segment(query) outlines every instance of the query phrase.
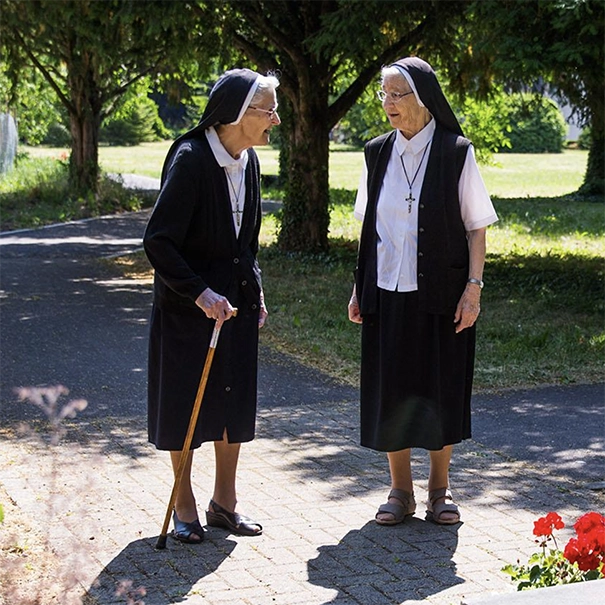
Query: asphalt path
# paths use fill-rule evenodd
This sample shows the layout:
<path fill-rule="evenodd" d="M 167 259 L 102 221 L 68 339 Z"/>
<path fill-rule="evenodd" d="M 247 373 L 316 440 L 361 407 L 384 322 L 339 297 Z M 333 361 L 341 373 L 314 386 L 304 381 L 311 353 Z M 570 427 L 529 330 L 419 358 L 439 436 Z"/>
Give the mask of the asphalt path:
<path fill-rule="evenodd" d="M 149 286 L 123 279 L 108 258 L 139 250 L 149 210 L 35 229 L 0 234 L 0 423 L 7 424 L 39 418 L 39 411 L 16 400 L 15 387 L 63 384 L 70 389 L 70 397 L 84 398 L 90 402 L 83 415 L 126 417 L 145 415 L 147 334 L 152 295 Z M 528 390 L 476 395 L 473 401 L 473 440 L 516 460 L 527 461 L 543 469 L 545 473 L 563 474 L 581 487 L 597 488 L 605 479 L 605 384 L 548 387 Z M 284 356 L 262 347 L 260 356 L 259 405 L 268 407 L 357 401 L 357 389 L 341 384 Z"/>

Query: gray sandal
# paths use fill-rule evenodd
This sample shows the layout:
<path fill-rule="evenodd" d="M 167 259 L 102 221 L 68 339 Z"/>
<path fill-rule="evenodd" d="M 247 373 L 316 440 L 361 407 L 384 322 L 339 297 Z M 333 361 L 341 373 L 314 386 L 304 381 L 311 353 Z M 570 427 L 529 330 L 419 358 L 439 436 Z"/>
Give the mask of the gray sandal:
<path fill-rule="evenodd" d="M 427 503 L 427 508 L 426 519 L 437 524 L 448 525 L 453 525 L 460 522 L 460 513 L 458 507 L 453 501 L 452 494 L 448 488 L 441 488 L 429 491 L 429 499 Z M 442 518 L 443 513 L 451 513 L 455 515 L 455 518 Z"/>
<path fill-rule="evenodd" d="M 413 492 L 409 492 L 397 489 L 392 489 L 389 494 L 388 499 L 394 498 L 400 501 L 401 504 L 392 503 L 388 502 L 380 506 L 376 514 L 375 519 L 377 524 L 390 526 L 398 524 L 404 521 L 407 516 L 413 515 L 416 509 L 416 504 Z M 378 518 L 378 515 L 385 513 L 392 515 L 394 519 L 384 520 Z"/>

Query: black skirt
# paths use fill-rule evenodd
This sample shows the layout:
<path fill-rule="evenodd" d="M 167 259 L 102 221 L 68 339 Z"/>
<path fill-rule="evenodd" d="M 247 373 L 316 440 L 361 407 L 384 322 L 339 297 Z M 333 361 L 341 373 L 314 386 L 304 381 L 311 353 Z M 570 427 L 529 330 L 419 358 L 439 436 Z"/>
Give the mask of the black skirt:
<path fill-rule="evenodd" d="M 165 308 L 153 305 L 150 330 L 148 374 L 148 438 L 158 449 L 177 451 L 182 449 L 215 323 L 207 318 L 202 310 Z M 221 330 L 194 434 L 191 448 L 198 448 L 203 441 L 220 441 L 226 428 L 229 442 L 240 443 L 254 439 L 257 399 L 258 321 L 258 310 L 245 310 L 245 304 L 240 304 L 238 315 L 225 322 Z"/>
<path fill-rule="evenodd" d="M 453 316 L 428 314 L 418 309 L 418 292 L 392 292 L 379 289 L 377 315 L 363 317 L 362 332 L 361 386 L 361 445 L 375 450 L 390 452 L 415 447 L 431 450 L 438 450 L 471 437 L 470 404 L 474 366 L 475 326 L 456 335 Z"/>

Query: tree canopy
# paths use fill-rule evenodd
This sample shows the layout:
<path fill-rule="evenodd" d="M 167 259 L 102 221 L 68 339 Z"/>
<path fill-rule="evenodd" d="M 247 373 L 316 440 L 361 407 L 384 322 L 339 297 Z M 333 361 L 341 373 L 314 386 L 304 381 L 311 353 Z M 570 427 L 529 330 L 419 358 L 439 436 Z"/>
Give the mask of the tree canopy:
<path fill-rule="evenodd" d="M 474 72 L 482 75 L 477 81 L 488 85 L 495 80 L 532 89 L 549 87 L 550 91 L 572 105 L 582 125 L 590 126 L 592 139 L 587 170 L 581 192 L 589 194 L 603 194 L 605 170 L 605 110 L 604 49 L 605 3 L 601 0 L 475 0 L 471 9 L 472 21 L 469 29 L 473 47 Z"/>
<path fill-rule="evenodd" d="M 12 80 L 16 83 L 25 69 L 37 69 L 50 85 L 69 114 L 71 139 L 70 178 L 74 190 L 82 192 L 96 191 L 98 180 L 98 138 L 101 121 L 114 110 L 119 99 L 134 82 L 147 75 L 168 77 L 186 72 L 184 64 L 190 60 L 192 46 L 212 45 L 209 34 L 202 36 L 193 19 L 189 4 L 177 2 L 122 0 L 108 0 L 101 2 L 90 0 L 3 0 L 0 28 L 3 50 Z"/>
<path fill-rule="evenodd" d="M 328 159 L 330 131 L 378 74 L 382 66 L 403 56 L 418 54 L 428 59 L 440 56 L 445 63 L 455 47 L 456 36 L 468 2 L 411 1 L 385 2 L 370 0 L 359 1 L 343 0 L 291 1 L 287 0 L 227 1 L 216 4 L 198 5 L 201 17 L 217 19 L 221 23 L 225 44 L 232 45 L 263 71 L 280 72 L 280 101 L 283 108 L 281 133 L 285 146 L 285 160 L 281 163 L 287 174 L 284 211 L 279 240 L 282 247 L 289 250 L 325 250 L 328 244 L 329 212 Z"/>

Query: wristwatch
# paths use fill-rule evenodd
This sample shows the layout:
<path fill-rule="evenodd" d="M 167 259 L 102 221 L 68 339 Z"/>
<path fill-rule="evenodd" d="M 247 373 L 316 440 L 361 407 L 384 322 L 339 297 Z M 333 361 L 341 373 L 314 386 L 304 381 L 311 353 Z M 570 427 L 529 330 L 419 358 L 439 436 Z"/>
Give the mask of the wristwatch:
<path fill-rule="evenodd" d="M 474 278 L 470 277 L 472 278 L 468 278 L 467 283 L 472 284 L 478 285 L 481 290 L 484 286 L 484 282 L 481 280 Z"/>

